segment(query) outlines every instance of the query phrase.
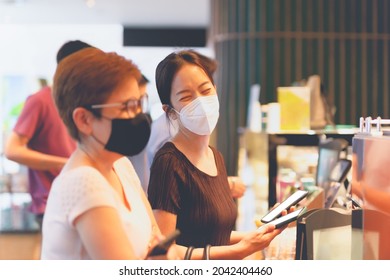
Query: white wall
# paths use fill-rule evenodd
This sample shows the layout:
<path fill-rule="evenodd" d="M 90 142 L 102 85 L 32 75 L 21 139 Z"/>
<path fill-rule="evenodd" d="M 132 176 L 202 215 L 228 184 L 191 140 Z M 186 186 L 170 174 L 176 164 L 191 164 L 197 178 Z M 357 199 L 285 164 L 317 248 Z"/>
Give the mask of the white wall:
<path fill-rule="evenodd" d="M 43 77 L 51 81 L 55 70 L 56 64 L 55 58 L 58 50 L 62 44 L 69 40 L 74 40 L 79 39 L 97 47 L 105 51 L 115 51 L 134 61 L 139 67 L 144 74 L 151 82 L 148 87 L 148 91 L 150 98 L 152 104 L 159 103 L 154 81 L 155 69 L 158 63 L 168 54 L 177 49 L 168 47 L 123 47 L 123 27 L 118 24 L 99 25 L 89 24 L 71 25 L 67 24 L 47 25 L 43 24 L 27 25 L 9 25 L 5 24 L 0 26 L 0 77 L 8 75 L 24 76 L 29 85 L 24 92 L 13 96 L 14 102 L 18 102 L 36 90 L 38 86 L 36 82 L 38 77 Z M 198 51 L 210 56 L 214 55 L 210 48 L 197 48 Z M 162 112 L 157 104 L 154 108 L 153 116 L 156 117 Z M 5 95 L 5 99 L 10 98 Z"/>
<path fill-rule="evenodd" d="M 76 25 L 61 24 L 53 25 L 23 25 L 5 24 L 0 26 L 0 38 L 1 42 L 0 47 L 0 74 L 14 74 L 33 75 L 51 77 L 54 72 L 56 65 L 55 57 L 58 50 L 62 44 L 69 40 L 79 39 L 96 46 L 104 50 L 112 50 L 116 51 L 122 49 L 122 38 L 123 28 L 120 24 L 102 25 L 90 25 L 86 24 Z"/>
<path fill-rule="evenodd" d="M 30 25 L 18 24 L 0 24 L 0 131 L 8 130 L 12 127 L 14 120 L 9 121 L 9 111 L 17 104 L 23 102 L 28 95 L 39 89 L 38 78 L 46 78 L 50 83 L 56 67 L 56 54 L 61 45 L 67 41 L 79 39 L 99 48 L 105 51 L 114 51 L 134 61 L 149 80 L 148 91 L 152 107 L 151 112 L 154 119 L 163 113 L 155 85 L 155 69 L 159 61 L 171 52 L 178 49 L 167 47 L 123 47 L 123 26 L 118 24 L 50 24 L 34 24 Z M 214 54 L 211 48 L 196 48 L 200 52 L 213 58 Z M 12 81 L 17 81 L 18 85 L 10 89 L 5 81 L 4 77 L 13 77 Z M 3 145 L 1 136 L 0 137 L 0 153 Z"/>
<path fill-rule="evenodd" d="M 133 60 L 150 80 L 149 91 L 152 103 L 159 102 L 154 83 L 154 70 L 158 62 L 166 55 L 175 49 L 169 48 L 124 48 L 122 42 L 123 26 L 130 26 L 199 27 L 205 27 L 209 25 L 210 19 L 210 0 L 185 1 L 179 0 L 103 0 L 95 1 L 94 7 L 88 7 L 86 1 L 78 0 L 41 0 L 39 1 L 0 1 L 0 106 L 4 99 L 1 94 L 5 87 L 1 84 L 3 75 L 20 75 L 29 81 L 26 88 L 18 89 L 18 95 L 11 98 L 23 98 L 38 88 L 37 77 L 44 77 L 51 80 L 56 66 L 55 57 L 57 50 L 65 41 L 79 39 L 91 44 L 106 51 L 116 51 Z M 213 56 L 212 51 L 208 48 L 197 49 L 207 55 Z"/>
<path fill-rule="evenodd" d="M 24 101 L 27 96 L 39 89 L 38 78 L 42 77 L 48 79 L 50 83 L 56 67 L 56 54 L 61 45 L 67 41 L 72 40 L 79 39 L 103 49 L 117 51 L 122 49 L 122 38 L 123 28 L 120 24 L 102 25 L 68 25 L 64 24 L 50 25 L 45 25 L 33 24 L 35 25 L 2 24 L 0 27 L 0 131 L 4 136 L 12 128 L 16 120 L 10 116 L 10 111 L 18 104 Z M 4 141 L 5 136 L 0 137 L 0 153 L 3 149 Z"/>

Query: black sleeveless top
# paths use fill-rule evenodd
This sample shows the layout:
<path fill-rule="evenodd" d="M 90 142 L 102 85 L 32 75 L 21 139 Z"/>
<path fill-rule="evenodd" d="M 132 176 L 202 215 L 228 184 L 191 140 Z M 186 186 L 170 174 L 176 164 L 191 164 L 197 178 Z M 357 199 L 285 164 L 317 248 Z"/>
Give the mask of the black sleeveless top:
<path fill-rule="evenodd" d="M 222 155 L 215 148 L 210 147 L 214 154 L 218 174 L 215 176 L 211 176 L 197 169 L 175 146 L 172 142 L 167 142 L 156 154 L 151 168 L 151 172 L 148 190 L 148 197 L 153 209 L 160 209 L 177 215 L 177 223 L 176 228 L 180 230 L 181 234 L 176 241 L 177 244 L 185 246 L 203 247 L 208 244 L 216 246 L 229 244 L 231 232 L 234 227 L 237 216 L 237 209 L 229 188 L 226 169 Z"/>

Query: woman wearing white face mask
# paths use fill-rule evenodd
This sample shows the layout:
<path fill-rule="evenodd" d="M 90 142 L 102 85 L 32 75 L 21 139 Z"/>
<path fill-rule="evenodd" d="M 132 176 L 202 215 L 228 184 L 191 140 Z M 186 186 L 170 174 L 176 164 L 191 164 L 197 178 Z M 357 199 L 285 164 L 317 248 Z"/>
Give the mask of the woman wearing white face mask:
<path fill-rule="evenodd" d="M 197 135 L 203 136 L 210 135 L 214 129 L 217 123 L 219 116 L 219 103 L 217 95 L 215 93 L 211 95 L 200 96 L 195 99 L 188 104 L 183 107 L 180 112 L 172 108 L 179 116 L 180 122 L 183 126 L 185 128 Z"/>
<path fill-rule="evenodd" d="M 272 225 L 267 225 L 258 230 L 244 234 L 233 231 L 237 215 L 236 206 L 230 193 L 226 170 L 223 158 L 219 151 L 209 145 L 210 135 L 216 126 L 219 115 L 219 102 L 212 75 L 215 70 L 216 65 L 214 61 L 194 51 L 189 50 L 170 54 L 164 60 L 160 62 L 156 70 L 156 83 L 159 96 L 168 118 L 178 126 L 178 133 L 158 151 L 152 164 L 148 192 L 148 197 L 153 209 L 158 224 L 163 234 L 168 234 L 177 228 L 182 233 L 176 241 L 178 245 L 197 247 L 192 253 L 192 259 L 202 259 L 203 249 L 206 245 L 212 245 L 210 252 L 210 259 L 241 259 L 257 251 L 264 249 L 281 231 Z"/>

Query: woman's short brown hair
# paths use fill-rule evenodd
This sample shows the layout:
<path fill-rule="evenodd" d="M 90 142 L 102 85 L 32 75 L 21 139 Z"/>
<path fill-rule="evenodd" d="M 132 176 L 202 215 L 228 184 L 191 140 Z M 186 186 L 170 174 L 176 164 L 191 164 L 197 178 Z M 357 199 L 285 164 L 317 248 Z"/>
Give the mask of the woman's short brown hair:
<path fill-rule="evenodd" d="M 72 117 L 74 109 L 78 107 L 85 107 L 89 105 L 105 103 L 111 94 L 115 90 L 131 77 L 133 77 L 139 82 L 141 74 L 137 66 L 129 60 L 115 53 L 107 53 L 95 48 L 86 48 L 71 55 L 62 60 L 58 65 L 54 76 L 53 91 L 53 96 L 60 115 L 62 119 L 67 127 L 70 134 L 74 139 L 80 141 L 80 136 Z M 100 112 L 98 111 L 96 116 L 100 117 Z"/>

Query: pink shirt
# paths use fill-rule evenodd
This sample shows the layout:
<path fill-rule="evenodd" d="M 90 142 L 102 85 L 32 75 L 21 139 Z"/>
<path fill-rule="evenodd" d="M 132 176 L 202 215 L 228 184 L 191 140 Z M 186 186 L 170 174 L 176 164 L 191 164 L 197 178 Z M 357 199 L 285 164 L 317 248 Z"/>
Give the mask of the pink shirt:
<path fill-rule="evenodd" d="M 14 128 L 14 132 L 29 138 L 28 147 L 34 150 L 47 154 L 65 157 L 69 157 L 76 147 L 76 143 L 70 136 L 56 109 L 51 93 L 51 88 L 46 87 L 27 98 L 23 109 Z M 45 171 L 29 169 L 29 190 L 32 197 L 32 203 L 31 210 L 33 213 L 40 214 L 44 213 L 48 194 L 53 180 L 59 174 L 59 170 L 51 170 Z"/>

